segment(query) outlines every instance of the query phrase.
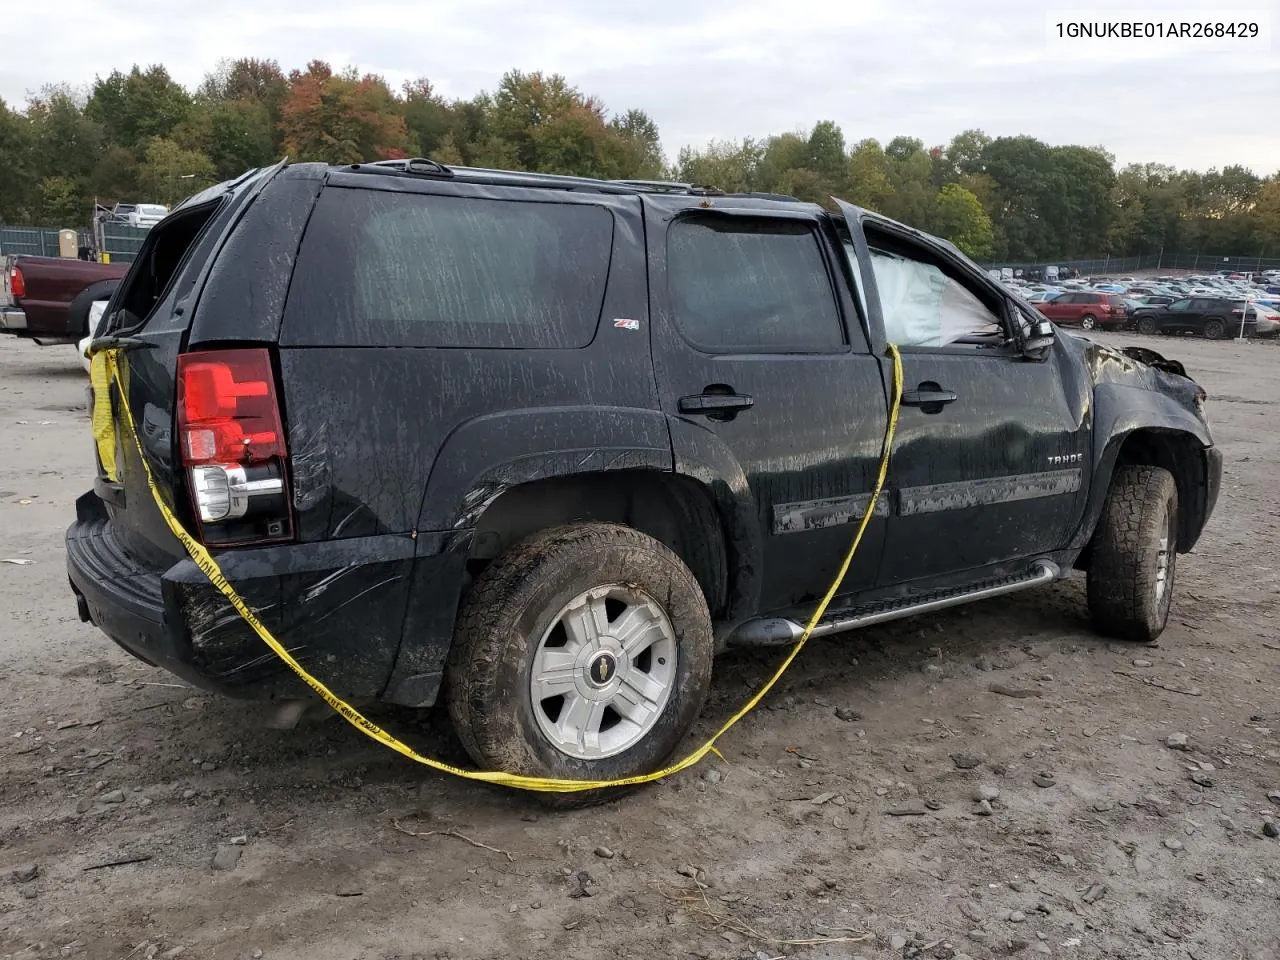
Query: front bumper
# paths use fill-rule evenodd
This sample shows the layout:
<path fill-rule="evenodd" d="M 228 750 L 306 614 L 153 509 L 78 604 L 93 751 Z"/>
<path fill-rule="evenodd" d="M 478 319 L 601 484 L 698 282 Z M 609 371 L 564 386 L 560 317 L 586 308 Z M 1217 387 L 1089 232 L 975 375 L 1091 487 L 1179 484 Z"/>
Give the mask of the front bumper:
<path fill-rule="evenodd" d="M 81 618 L 95 624 L 118 645 L 145 662 L 163 668 L 201 688 L 245 699 L 292 699 L 309 694 L 306 687 L 249 627 L 190 559 L 179 559 L 166 569 L 149 569 L 130 552 L 96 494 L 89 492 L 77 500 L 77 520 L 66 532 L 68 574 Z M 378 699 L 384 690 L 397 658 L 414 564 L 430 564 L 431 558 L 415 560 L 415 542 L 407 536 L 379 536 L 315 543 L 226 550 L 216 556 L 224 575 L 271 633 L 312 674 L 345 699 Z"/>

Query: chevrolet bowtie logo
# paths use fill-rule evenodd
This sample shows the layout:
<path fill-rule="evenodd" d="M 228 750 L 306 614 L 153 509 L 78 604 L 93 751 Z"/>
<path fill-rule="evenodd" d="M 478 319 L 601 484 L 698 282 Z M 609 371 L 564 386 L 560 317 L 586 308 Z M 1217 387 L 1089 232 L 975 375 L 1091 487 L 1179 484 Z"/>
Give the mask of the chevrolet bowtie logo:
<path fill-rule="evenodd" d="M 601 653 L 591 661 L 588 672 L 590 682 L 597 686 L 604 686 L 616 672 L 616 661 L 611 653 Z"/>

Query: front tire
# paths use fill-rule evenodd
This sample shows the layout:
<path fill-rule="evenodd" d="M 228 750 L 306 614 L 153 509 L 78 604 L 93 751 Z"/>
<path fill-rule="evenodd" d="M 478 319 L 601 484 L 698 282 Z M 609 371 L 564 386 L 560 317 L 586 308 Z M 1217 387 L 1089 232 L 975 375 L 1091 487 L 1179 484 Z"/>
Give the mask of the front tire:
<path fill-rule="evenodd" d="M 491 564 L 471 587 L 461 609 L 446 680 L 446 695 L 453 726 L 468 753 L 483 768 L 549 778 L 611 780 L 653 772 L 669 760 L 701 711 L 709 689 L 714 644 L 709 611 L 699 583 L 678 556 L 656 540 L 633 529 L 612 524 L 584 523 L 534 533 Z M 619 791 L 607 789 L 545 796 L 562 806 L 595 802 Z"/>
<path fill-rule="evenodd" d="M 1097 632 L 1118 639 L 1151 643 L 1165 630 L 1172 604 L 1177 558 L 1178 494 L 1175 479 L 1166 469 L 1151 466 L 1137 465 L 1117 467 L 1104 511 L 1093 537 L 1087 581 L 1088 607 Z"/>

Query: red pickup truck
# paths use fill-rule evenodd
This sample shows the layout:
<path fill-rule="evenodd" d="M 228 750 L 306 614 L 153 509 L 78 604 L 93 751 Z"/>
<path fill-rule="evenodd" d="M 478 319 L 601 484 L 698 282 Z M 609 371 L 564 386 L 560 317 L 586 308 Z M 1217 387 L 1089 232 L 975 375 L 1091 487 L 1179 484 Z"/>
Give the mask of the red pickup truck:
<path fill-rule="evenodd" d="M 5 282 L 14 307 L 0 307 L 0 332 L 31 338 L 42 344 L 75 343 L 86 335 L 90 308 L 94 301 L 107 299 L 128 270 L 129 264 L 105 264 L 66 258 L 18 256 L 5 272 Z"/>

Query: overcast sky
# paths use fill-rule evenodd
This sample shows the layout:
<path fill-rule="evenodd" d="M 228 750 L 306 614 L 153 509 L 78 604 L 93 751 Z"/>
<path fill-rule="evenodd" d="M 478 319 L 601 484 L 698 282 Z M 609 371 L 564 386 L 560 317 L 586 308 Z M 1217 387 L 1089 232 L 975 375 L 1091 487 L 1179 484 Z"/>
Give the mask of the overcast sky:
<path fill-rule="evenodd" d="M 1271 31 L 1280 24 L 1278 0 L 1239 0 L 1222 8 L 1261 24 L 1261 39 L 1208 45 L 1164 40 L 1051 41 L 1052 22 L 1092 17 L 1089 7 L 1029 0 L 513 0 L 307 0 L 306 4 L 255 0 L 64 0 L 39 14 L 29 3 L 23 18 L 0 17 L 0 96 L 14 106 L 47 82 L 85 85 L 114 68 L 163 62 L 178 81 L 193 87 L 221 58 L 248 56 L 276 59 L 286 71 L 314 57 L 384 75 L 392 84 L 426 75 L 445 96 L 466 97 L 495 86 L 507 68 L 564 73 L 578 88 L 601 97 L 612 111 L 640 106 L 658 122 L 670 156 L 682 145 L 805 129 L 822 118 L 837 121 L 849 141 L 908 134 L 939 145 L 964 128 L 979 127 L 992 136 L 1028 133 L 1049 142 L 1106 146 L 1121 162 L 1154 161 L 1201 169 L 1241 162 L 1263 175 L 1280 171 L 1280 48 Z M 1127 0 L 1123 9 L 1149 20 L 1188 19 L 1215 6 L 1175 0 Z"/>

